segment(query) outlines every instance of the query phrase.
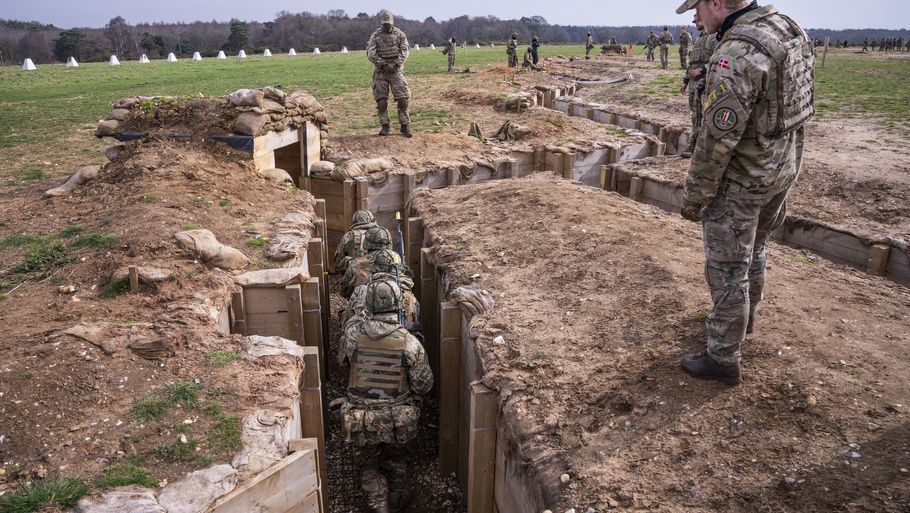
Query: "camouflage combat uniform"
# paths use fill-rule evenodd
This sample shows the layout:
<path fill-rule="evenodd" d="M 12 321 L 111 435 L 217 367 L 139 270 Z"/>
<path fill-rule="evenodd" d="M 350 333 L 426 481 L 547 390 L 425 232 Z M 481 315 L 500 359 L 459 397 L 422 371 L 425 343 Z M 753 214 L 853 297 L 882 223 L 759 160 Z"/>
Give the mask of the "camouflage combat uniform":
<path fill-rule="evenodd" d="M 786 198 L 800 171 L 805 134 L 804 124 L 814 113 L 814 48 L 806 33 L 793 20 L 778 13 L 773 6 L 751 6 L 727 18 L 718 35 L 720 41 L 709 64 L 704 101 L 704 121 L 685 185 L 685 200 L 688 205 L 701 205 L 706 264 L 705 271 L 715 308 L 706 321 L 708 337 L 707 353 L 722 366 L 740 365 L 740 346 L 763 293 L 767 238 L 785 221 Z"/>
<path fill-rule="evenodd" d="M 702 33 L 693 46 L 688 68 L 684 75 L 683 81 L 687 86 L 689 107 L 692 114 L 692 133 L 688 147 L 684 153 L 690 154 L 694 151 L 700 129 L 703 123 L 703 98 L 708 65 L 717 43 L 716 34 L 708 34 Z M 689 71 L 700 70 L 700 77 L 695 79 L 690 78 Z"/>
<path fill-rule="evenodd" d="M 594 47 L 594 40 L 591 34 L 588 34 L 586 38 L 585 49 L 585 59 L 590 59 L 590 53 L 591 51 Z"/>
<path fill-rule="evenodd" d="M 659 46 L 659 42 L 658 37 L 654 32 L 651 32 L 646 42 L 647 53 L 646 58 L 647 62 L 653 62 L 655 59 L 654 53 L 655 49 Z"/>
<path fill-rule="evenodd" d="M 513 68 L 517 67 L 517 44 L 518 46 L 517 34 L 513 34 L 507 45 L 506 50 L 508 57 L 508 67 Z"/>
<path fill-rule="evenodd" d="M 658 41 L 660 45 L 660 53 L 661 67 L 666 70 L 668 66 L 668 56 L 669 46 L 673 44 L 673 37 L 669 30 L 665 29 L 658 37 Z"/>
<path fill-rule="evenodd" d="M 340 293 L 345 298 L 349 298 L 357 286 L 368 283 L 373 271 L 370 257 L 373 252 L 392 249 L 391 235 L 385 227 L 377 226 L 367 231 L 364 237 L 363 244 L 364 254 L 350 260 L 340 281 Z M 403 268 L 411 271 L 402 263 Z"/>
<path fill-rule="evenodd" d="M 351 228 L 343 235 L 336 249 L 333 260 L 335 271 L 342 274 L 346 271 L 348 264 L 351 259 L 366 255 L 367 251 L 364 245 L 366 233 L 377 226 L 373 215 L 370 211 L 360 210 L 353 215 Z"/>
<path fill-rule="evenodd" d="M 404 127 L 409 126 L 409 117 L 408 110 L 411 93 L 406 79 L 403 74 L 403 66 L 409 55 L 409 45 L 406 35 L 399 29 L 393 26 L 394 18 L 387 11 L 383 15 L 383 26 L 372 34 L 367 45 L 367 57 L 375 66 L 372 85 L 373 96 L 376 101 L 380 124 L 385 127 L 391 123 L 388 113 L 388 98 L 390 88 L 393 97 L 397 103 L 399 122 Z"/>
<path fill-rule="evenodd" d="M 433 375 L 423 348 L 418 340 L 398 323 L 397 311 L 401 293 L 393 281 L 373 282 L 367 289 L 364 313 L 346 326 L 340 357 L 350 368 L 346 400 L 342 401 L 340 411 L 345 440 L 353 448 L 354 460 L 361 472 L 361 484 L 367 503 L 373 511 L 387 513 L 404 505 L 407 501 L 408 463 L 408 445 L 417 435 L 420 412 L 419 396 L 429 393 L 433 384 Z"/>
<path fill-rule="evenodd" d="M 370 273 L 368 278 L 360 276 L 348 278 L 355 286 L 345 309 L 341 314 L 340 319 L 343 326 L 349 319 L 362 312 L 368 283 L 388 280 L 399 281 L 403 296 L 403 308 L 407 327 L 412 327 L 420 320 L 420 307 L 413 293 L 414 280 L 413 273 L 407 265 L 402 263 L 400 256 L 393 250 L 378 250 L 369 255 L 369 268 L 365 271 Z M 364 279 L 370 280 L 363 284 Z"/>
<path fill-rule="evenodd" d="M 688 59 L 689 47 L 692 42 L 692 36 L 685 27 L 683 27 L 679 37 L 679 47 L 680 65 L 681 69 L 688 69 Z"/>
<path fill-rule="evenodd" d="M 449 40 L 442 54 L 446 54 L 448 57 L 448 72 L 453 72 L 456 58 L 457 46 L 456 42 L 454 38 Z"/>

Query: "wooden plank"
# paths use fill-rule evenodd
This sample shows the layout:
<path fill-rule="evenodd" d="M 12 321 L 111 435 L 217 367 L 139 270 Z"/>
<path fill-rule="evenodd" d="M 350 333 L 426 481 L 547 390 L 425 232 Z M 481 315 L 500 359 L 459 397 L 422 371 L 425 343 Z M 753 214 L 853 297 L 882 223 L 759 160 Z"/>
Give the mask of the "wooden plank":
<path fill-rule="evenodd" d="M 903 251 L 898 249 L 891 249 L 886 270 L 886 276 L 900 283 L 910 285 L 910 255 Z"/>
<path fill-rule="evenodd" d="M 313 176 L 311 181 L 312 193 L 319 196 L 328 195 L 343 196 L 343 182 L 339 182 L 328 178 L 318 177 Z"/>
<path fill-rule="evenodd" d="M 886 272 L 891 249 L 891 247 L 883 244 L 874 244 L 869 247 L 869 256 L 866 267 L 866 272 L 879 276 L 884 276 Z"/>
<path fill-rule="evenodd" d="M 139 291 L 139 281 L 138 268 L 135 266 L 129 266 L 128 271 L 128 279 L 131 292 L 135 293 Z"/>
<path fill-rule="evenodd" d="M 295 340 L 289 329 L 288 318 L 288 313 L 282 313 L 264 314 L 266 313 L 253 314 L 247 313 L 246 329 L 247 335 L 270 336 L 278 336 L 290 340 Z"/>
<path fill-rule="evenodd" d="M 318 439 L 312 438 L 299 438 L 290 440 L 288 444 L 288 450 L 289 454 L 300 451 L 311 450 L 318 450 Z"/>
<path fill-rule="evenodd" d="M 354 212 L 355 193 L 354 188 L 353 181 L 347 179 L 343 184 L 343 211 L 344 221 L 341 225 L 341 229 L 345 231 L 350 228 L 352 219 Z M 330 227 L 335 228 L 337 225 L 333 226 L 330 220 Z"/>
<path fill-rule="evenodd" d="M 412 270 L 419 272 L 420 264 L 420 251 L 423 245 L 424 232 L 423 219 L 419 217 L 409 218 L 408 227 L 408 233 L 407 237 L 408 243 L 406 247 L 406 262 Z"/>
<path fill-rule="evenodd" d="M 307 120 L 303 126 L 304 130 L 304 137 L 301 141 L 301 155 L 303 163 L 302 174 L 308 177 L 310 176 L 310 169 L 314 163 L 321 160 L 321 133 L 318 126 Z"/>
<path fill-rule="evenodd" d="M 457 471 L 458 467 L 459 405 L 461 371 L 460 367 L 462 334 L 462 314 L 460 309 L 456 304 L 445 302 L 440 305 L 441 367 L 438 375 L 440 408 L 439 419 L 439 459 L 440 471 L 443 476 L 447 476 Z"/>
<path fill-rule="evenodd" d="M 329 307 L 328 296 L 325 291 L 328 286 L 327 273 L 324 267 L 325 254 L 321 237 L 309 240 L 308 249 L 309 273 L 311 277 L 317 277 L 319 284 L 319 293 L 321 320 L 323 328 L 322 346 L 324 352 L 328 351 L 329 343 L 329 331 L 327 327 L 329 326 Z"/>
<path fill-rule="evenodd" d="M 288 331 L 291 335 L 291 340 L 295 341 L 300 345 L 304 345 L 303 313 L 302 290 L 300 284 L 296 284 L 285 287 L 287 310 Z"/>
<path fill-rule="evenodd" d="M 402 199 L 404 206 L 402 214 L 402 228 L 403 246 L 405 254 L 403 259 L 407 264 L 411 261 L 409 257 L 412 253 L 411 244 L 411 229 L 410 225 L 411 221 L 410 212 L 410 199 L 412 194 L 416 189 L 416 176 L 412 175 L 407 175 L 402 178 L 404 188 L 402 195 Z"/>
<path fill-rule="evenodd" d="M 563 160 L 562 164 L 563 174 L 563 178 L 569 180 L 574 180 L 574 166 L 576 159 L 576 153 L 572 152 L 563 154 Z"/>
<path fill-rule="evenodd" d="M 256 171 L 261 171 L 267 169 L 271 169 L 275 168 L 276 164 L 275 155 L 273 151 L 269 151 L 255 156 L 253 157 L 253 161 Z"/>
<path fill-rule="evenodd" d="M 380 194 L 371 194 L 369 198 L 369 209 L 376 214 L 383 212 L 392 212 L 401 211 L 405 208 L 407 203 L 403 198 L 402 192 L 384 192 Z"/>
<path fill-rule="evenodd" d="M 299 451 L 285 458 L 218 500 L 212 509 L 212 513 L 262 513 L 285 512 L 306 501 L 308 497 L 318 490 L 317 460 L 315 451 Z"/>
<path fill-rule="evenodd" d="M 365 180 L 355 180 L 355 204 L 358 210 L 370 211 L 369 183 Z"/>
<path fill-rule="evenodd" d="M 468 460 L 468 484 L 466 492 L 468 513 L 492 513 L 493 509 L 495 474 L 496 440 L 496 424 L 498 413 L 498 407 L 496 394 L 480 382 L 472 384 L 471 390 L 471 404 L 470 409 L 471 423 Z"/>
<path fill-rule="evenodd" d="M 301 424 L 301 438 L 314 438 L 318 440 L 317 461 L 318 474 L 322 476 L 327 476 L 326 459 L 326 437 L 328 421 L 324 398 L 325 391 L 319 365 L 320 355 L 319 347 L 303 347 L 304 355 L 304 371 L 300 388 Z M 322 491 L 323 510 L 327 512 L 328 495 L 327 490 Z"/>
<path fill-rule="evenodd" d="M 599 186 L 601 190 L 606 190 L 608 185 L 610 184 L 610 177 L 611 169 L 606 165 L 600 165 L 599 168 Z"/>
<path fill-rule="evenodd" d="M 264 135 L 253 138 L 253 154 L 258 155 L 278 149 L 299 142 L 299 135 L 297 130 L 286 130 L 278 132 L 271 131 Z"/>
<path fill-rule="evenodd" d="M 287 308 L 285 292 L 282 287 L 262 287 L 248 286 L 243 288 L 243 302 L 247 316 L 255 314 L 287 313 Z"/>
<path fill-rule="evenodd" d="M 637 176 L 633 176 L 631 179 L 629 194 L 629 197 L 634 200 L 640 202 L 642 201 L 642 197 L 643 181 L 641 177 Z"/>
<path fill-rule="evenodd" d="M 421 276 L 420 297 L 423 331 L 428 360 L 435 376 L 439 376 L 439 351 L 438 312 L 439 304 L 437 296 L 437 272 L 436 267 L 432 262 L 429 248 L 423 248 L 421 252 Z M 434 389 L 439 385 L 434 382 Z"/>
<path fill-rule="evenodd" d="M 311 494 L 301 502 L 282 513 L 319 513 L 325 509 L 321 507 L 321 501 L 322 491 L 316 491 Z"/>
<path fill-rule="evenodd" d="M 302 301 L 303 339 L 303 345 L 313 347 L 319 348 L 319 357 L 320 375 L 326 380 L 327 374 L 323 333 L 321 299 L 320 295 L 319 280 L 316 278 L 310 278 L 302 285 Z"/>
<path fill-rule="evenodd" d="M 245 323 L 246 319 L 243 301 L 243 294 L 242 290 L 237 292 L 233 292 L 231 296 L 231 311 L 230 309 L 232 327 L 231 329 L 231 333 L 246 335 L 246 327 Z"/>

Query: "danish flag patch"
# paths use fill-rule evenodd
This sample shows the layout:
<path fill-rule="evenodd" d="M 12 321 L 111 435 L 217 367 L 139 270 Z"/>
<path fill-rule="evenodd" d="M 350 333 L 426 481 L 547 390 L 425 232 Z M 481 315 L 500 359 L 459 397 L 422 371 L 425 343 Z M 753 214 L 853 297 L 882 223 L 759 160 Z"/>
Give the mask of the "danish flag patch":
<path fill-rule="evenodd" d="M 729 62 L 725 57 L 718 62 L 719 67 L 724 69 L 728 69 L 729 67 Z"/>

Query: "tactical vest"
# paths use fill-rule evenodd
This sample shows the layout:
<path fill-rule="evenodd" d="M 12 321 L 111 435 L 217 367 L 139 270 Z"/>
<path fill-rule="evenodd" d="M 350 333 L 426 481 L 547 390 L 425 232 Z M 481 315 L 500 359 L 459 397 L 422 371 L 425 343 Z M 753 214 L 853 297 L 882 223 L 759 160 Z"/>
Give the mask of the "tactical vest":
<path fill-rule="evenodd" d="M 377 55 L 383 59 L 388 60 L 396 60 L 399 56 L 399 39 L 397 30 L 394 28 L 391 32 L 387 32 L 380 30 L 376 38 L 376 47 Z"/>
<path fill-rule="evenodd" d="M 348 394 L 367 399 L 401 399 L 409 394 L 408 376 L 403 361 L 408 332 L 402 327 L 375 341 L 365 334 L 359 335 L 350 370 L 348 388 Z"/>
<path fill-rule="evenodd" d="M 347 255 L 356 258 L 362 257 L 368 254 L 364 244 L 366 237 L 366 230 L 360 229 L 352 232 L 349 244 L 346 250 Z"/>
<path fill-rule="evenodd" d="M 814 100 L 814 66 L 815 58 L 814 47 L 805 31 L 791 19 L 774 11 L 760 10 L 746 15 L 725 34 L 721 43 L 731 40 L 746 41 L 771 58 L 772 65 L 766 91 L 759 99 L 752 113 L 756 132 L 767 137 L 777 138 L 803 126 L 815 113 Z M 783 19 L 795 35 L 774 33 L 753 24 L 774 15 Z"/>
<path fill-rule="evenodd" d="M 694 69 L 699 68 L 708 64 L 713 53 L 714 44 L 716 40 L 713 35 L 702 35 L 696 40 L 689 58 L 689 65 L 690 69 Z"/>

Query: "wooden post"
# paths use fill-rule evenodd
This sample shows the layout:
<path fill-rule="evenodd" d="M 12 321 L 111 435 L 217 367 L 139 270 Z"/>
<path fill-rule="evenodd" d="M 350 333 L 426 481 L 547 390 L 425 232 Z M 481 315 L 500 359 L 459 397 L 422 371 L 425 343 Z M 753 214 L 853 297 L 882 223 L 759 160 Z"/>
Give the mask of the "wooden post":
<path fill-rule="evenodd" d="M 665 155 L 666 151 L 666 143 L 662 142 L 656 138 L 651 138 L 650 143 L 650 152 L 651 156 L 659 157 Z"/>
<path fill-rule="evenodd" d="M 303 338 L 302 345 L 320 348 L 319 356 L 320 374 L 325 379 L 327 379 L 326 353 L 324 346 L 322 315 L 319 280 L 311 277 L 300 287 L 302 299 L 302 314 Z"/>
<path fill-rule="evenodd" d="M 135 266 L 129 266 L 128 271 L 128 275 L 130 290 L 135 293 L 139 291 L 139 281 L 138 268 Z"/>
<path fill-rule="evenodd" d="M 888 262 L 890 257 L 891 247 L 883 244 L 874 244 L 869 247 L 869 256 L 867 264 L 867 272 L 879 276 L 884 276 L 886 273 Z"/>
<path fill-rule="evenodd" d="M 599 165 L 599 185 L 602 190 L 607 190 L 607 188 L 610 184 L 611 180 L 611 168 L 606 165 Z"/>
<path fill-rule="evenodd" d="M 327 293 L 328 283 L 328 276 L 324 266 L 324 258 L 325 256 L 322 239 L 317 238 L 309 240 L 308 251 L 309 273 L 311 277 L 318 278 L 319 284 L 319 293 L 322 328 L 322 346 L 324 354 L 328 354 L 330 343 L 328 326 L 330 322 L 329 315 L 330 306 L 329 297 Z M 328 379 L 328 369 L 326 369 L 326 379 Z"/>
<path fill-rule="evenodd" d="M 245 317 L 245 313 L 243 299 L 243 291 L 233 292 L 231 296 L 232 333 L 242 335 L 246 335 Z"/>
<path fill-rule="evenodd" d="M 468 513 L 494 513 L 494 494 L 496 445 L 497 431 L 496 427 L 498 412 L 497 395 L 479 381 L 471 384 L 469 444 L 467 487 L 466 493 Z"/>
<path fill-rule="evenodd" d="M 594 108 L 589 106 L 587 110 L 586 115 L 587 119 L 592 120 L 594 119 L 595 112 Z"/>
<path fill-rule="evenodd" d="M 533 168 L 535 171 L 539 171 L 543 170 L 546 164 L 546 150 L 545 146 L 538 146 L 534 148 L 534 161 Z"/>
<path fill-rule="evenodd" d="M 616 192 L 618 192 L 619 173 L 616 167 L 613 166 L 609 166 L 610 171 L 609 172 L 609 190 Z"/>
<path fill-rule="evenodd" d="M 319 472 L 323 476 L 327 475 L 326 470 L 326 454 L 325 449 L 327 426 L 327 420 L 324 408 L 322 378 L 320 371 L 320 353 L 318 347 L 304 347 L 304 372 L 300 388 L 301 414 L 301 432 L 303 438 L 314 438 L 318 440 L 317 460 Z M 323 511 L 327 511 L 328 494 L 326 490 L 323 490 L 322 498 L 323 502 Z"/>
<path fill-rule="evenodd" d="M 410 224 L 411 220 L 410 215 L 410 202 L 411 196 L 416 188 L 416 175 L 403 175 L 403 199 L 402 203 L 404 206 L 401 213 L 402 217 L 402 228 L 403 246 L 405 254 L 404 259 L 405 263 L 411 262 L 409 257 L 411 250 L 411 235 Z"/>
<path fill-rule="evenodd" d="M 353 180 L 345 180 L 343 183 L 343 211 L 344 213 L 343 226 L 349 227 L 354 213 L 355 194 Z"/>
<path fill-rule="evenodd" d="M 409 218 L 408 227 L 408 234 L 407 236 L 408 244 L 405 249 L 406 251 L 406 262 L 411 269 L 416 272 L 420 272 L 420 250 L 422 249 L 424 234 L 423 220 L 419 217 Z"/>
<path fill-rule="evenodd" d="M 457 185 L 459 179 L 460 173 L 459 169 L 451 168 L 447 170 L 448 184 L 450 186 Z"/>
<path fill-rule="evenodd" d="M 617 163 L 620 158 L 620 147 L 610 147 L 608 155 L 608 163 Z"/>
<path fill-rule="evenodd" d="M 440 304 L 440 352 L 439 397 L 440 402 L 439 423 L 439 463 L 441 476 L 445 477 L 458 470 L 459 420 L 459 408 L 461 365 L 462 313 L 458 305 L 448 302 Z"/>
<path fill-rule="evenodd" d="M 300 345 L 304 345 L 303 313 L 302 292 L 300 284 L 285 286 L 287 301 L 288 331 L 293 339 Z"/>
<path fill-rule="evenodd" d="M 439 376 L 439 350 L 438 311 L 436 266 L 432 262 L 429 248 L 423 248 L 421 252 L 421 276 L 420 299 L 423 329 L 428 360 L 435 376 Z M 438 388 L 438 382 L 434 382 L 434 388 Z"/>
<path fill-rule="evenodd" d="M 570 102 L 567 106 L 567 110 L 566 114 L 569 116 L 575 116 L 575 104 Z"/>
<path fill-rule="evenodd" d="M 362 210 L 369 211 L 369 183 L 365 180 L 355 180 L 356 195 L 356 199 L 355 203 L 358 210 Z"/>
<path fill-rule="evenodd" d="M 573 153 L 564 153 L 563 156 L 562 168 L 563 174 L 563 178 L 569 180 L 574 180 L 574 166 L 576 158 L 576 153 L 572 152 Z"/>
<path fill-rule="evenodd" d="M 824 50 L 823 53 L 821 65 L 821 69 L 825 67 L 826 58 L 828 51 L 830 39 L 830 37 L 826 37 L 825 40 Z"/>
<path fill-rule="evenodd" d="M 520 169 L 520 163 L 518 159 L 509 159 L 506 164 L 506 176 L 509 178 L 518 178 Z"/>
<path fill-rule="evenodd" d="M 631 181 L 629 195 L 630 198 L 636 201 L 641 202 L 643 201 L 643 197 L 642 193 L 643 189 L 643 181 L 641 177 L 637 176 L 632 176 Z"/>

